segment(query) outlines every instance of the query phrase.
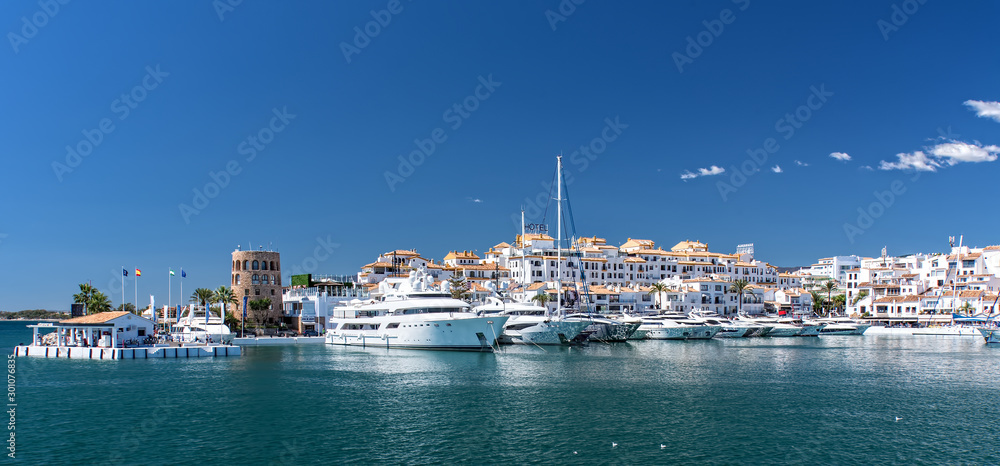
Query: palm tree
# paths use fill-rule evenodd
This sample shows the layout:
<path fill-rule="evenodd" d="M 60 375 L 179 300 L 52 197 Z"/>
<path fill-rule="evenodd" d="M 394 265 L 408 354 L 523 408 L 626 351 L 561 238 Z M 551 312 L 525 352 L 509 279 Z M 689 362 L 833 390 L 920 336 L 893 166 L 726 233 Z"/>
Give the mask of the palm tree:
<path fill-rule="evenodd" d="M 827 301 L 832 304 L 831 295 L 833 290 L 836 289 L 837 285 L 836 281 L 831 279 L 825 282 L 822 288 L 823 288 L 828 292 Z M 827 308 L 827 315 L 829 316 L 831 309 Z"/>
<path fill-rule="evenodd" d="M 192 294 L 190 300 L 192 302 L 199 302 L 206 310 L 206 314 L 208 308 L 206 307 L 208 302 L 212 301 L 214 294 L 212 290 L 205 288 L 196 288 Z"/>
<path fill-rule="evenodd" d="M 650 285 L 651 290 L 647 293 L 655 296 L 654 299 L 655 304 L 657 307 L 657 309 L 662 309 L 660 297 L 661 293 L 669 291 L 669 287 L 663 283 L 657 282 Z"/>
<path fill-rule="evenodd" d="M 841 294 L 833 297 L 833 304 L 835 308 L 839 309 L 840 312 L 843 313 L 846 306 L 846 295 Z"/>
<path fill-rule="evenodd" d="M 868 296 L 868 290 L 861 290 L 856 297 L 852 300 L 852 305 L 857 305 L 858 302 Z"/>
<path fill-rule="evenodd" d="M 546 304 L 552 300 L 551 296 L 545 292 L 537 294 L 530 299 L 533 301 L 537 301 L 540 306 L 546 307 Z"/>
<path fill-rule="evenodd" d="M 212 302 L 221 303 L 220 315 L 225 319 L 226 315 L 227 315 L 226 308 L 228 304 L 238 304 L 238 301 L 231 288 L 225 286 L 221 286 L 213 292 Z"/>
<path fill-rule="evenodd" d="M 248 306 L 250 309 L 250 318 L 254 321 L 256 330 L 255 333 L 258 334 L 262 323 L 270 316 L 270 310 L 271 302 L 269 298 L 264 298 L 262 299 L 256 299 L 248 302 Z"/>
<path fill-rule="evenodd" d="M 80 292 L 74 295 L 74 302 L 85 304 L 87 314 L 94 314 L 102 312 L 106 312 L 111 310 L 111 304 L 109 298 L 91 285 L 86 283 L 79 284 Z"/>
<path fill-rule="evenodd" d="M 751 288 L 751 284 L 746 280 L 740 279 L 732 281 L 729 290 L 732 293 L 736 293 L 738 297 L 738 312 L 742 314 L 742 299 L 745 294 L 754 294 Z"/>
<path fill-rule="evenodd" d="M 814 312 L 818 312 L 821 308 L 824 299 L 821 294 L 817 291 L 809 291 L 812 298 Z"/>

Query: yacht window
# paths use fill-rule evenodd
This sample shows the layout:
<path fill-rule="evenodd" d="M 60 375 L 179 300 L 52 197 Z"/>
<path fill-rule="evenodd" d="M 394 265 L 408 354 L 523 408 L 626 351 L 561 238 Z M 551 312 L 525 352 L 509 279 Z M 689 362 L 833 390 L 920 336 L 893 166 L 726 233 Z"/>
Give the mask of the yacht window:
<path fill-rule="evenodd" d="M 390 323 L 386 325 L 387 330 L 388 329 L 391 329 L 398 328 L 400 324 L 398 323 Z"/>

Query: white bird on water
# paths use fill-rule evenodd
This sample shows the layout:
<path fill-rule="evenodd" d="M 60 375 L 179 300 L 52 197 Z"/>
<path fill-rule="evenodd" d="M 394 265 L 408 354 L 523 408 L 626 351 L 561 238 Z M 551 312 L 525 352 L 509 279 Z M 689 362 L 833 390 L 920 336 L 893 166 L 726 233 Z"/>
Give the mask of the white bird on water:
<path fill-rule="evenodd" d="M 666 445 L 662 444 L 660 444 L 660 448 L 663 449 L 667 448 L 666 447 Z"/>
<path fill-rule="evenodd" d="M 613 442 L 612 443 L 612 448 L 616 448 L 618 445 L 617 443 Z"/>
<path fill-rule="evenodd" d="M 895 416 L 895 421 L 897 422 L 903 418 L 897 416 L 896 418 Z"/>

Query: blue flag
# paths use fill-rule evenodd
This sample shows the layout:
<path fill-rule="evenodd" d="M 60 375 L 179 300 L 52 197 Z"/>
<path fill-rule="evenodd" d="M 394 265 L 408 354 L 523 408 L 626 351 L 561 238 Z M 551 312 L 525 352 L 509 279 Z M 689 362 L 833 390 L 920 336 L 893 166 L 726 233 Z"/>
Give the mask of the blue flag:
<path fill-rule="evenodd" d="M 180 271 L 181 273 L 181 277 L 184 278 L 186 277 L 186 273 L 181 267 Z"/>
<path fill-rule="evenodd" d="M 243 319 L 245 322 L 247 314 L 248 296 L 244 296 L 243 299 Z"/>
<path fill-rule="evenodd" d="M 123 268 L 123 276 L 127 277 L 129 275 L 127 270 Z"/>

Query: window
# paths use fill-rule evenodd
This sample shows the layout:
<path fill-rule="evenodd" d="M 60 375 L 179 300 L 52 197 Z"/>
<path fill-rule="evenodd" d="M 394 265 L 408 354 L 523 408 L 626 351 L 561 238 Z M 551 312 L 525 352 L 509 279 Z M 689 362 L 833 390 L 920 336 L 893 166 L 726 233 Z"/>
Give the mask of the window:
<path fill-rule="evenodd" d="M 258 288 L 259 289 L 255 289 L 255 295 L 260 295 L 260 289 Z"/>
<path fill-rule="evenodd" d="M 252 262 L 252 270 L 259 270 L 259 262 L 256 260 Z"/>
<path fill-rule="evenodd" d="M 273 297 L 275 295 L 275 291 L 276 290 L 272 289 L 271 288 L 270 293 Z"/>
<path fill-rule="evenodd" d="M 271 260 L 270 265 L 270 270 L 276 270 L 276 268 L 273 260 L 272 262 Z"/>
<path fill-rule="evenodd" d="M 238 285 L 240 285 L 241 278 L 239 274 L 236 274 L 235 280 L 235 284 Z"/>
<path fill-rule="evenodd" d="M 267 285 L 271 284 L 270 283 L 270 276 L 266 274 L 264 274 L 262 284 Z"/>
<path fill-rule="evenodd" d="M 256 285 L 260 284 L 260 276 L 257 274 L 253 274 L 252 277 L 252 284 Z"/>
<path fill-rule="evenodd" d="M 244 295 L 249 295 L 249 289 L 244 289 Z"/>
<path fill-rule="evenodd" d="M 268 265 L 267 261 L 262 261 L 261 264 L 261 270 L 268 270 Z"/>
<path fill-rule="evenodd" d="M 248 270 L 248 264 L 249 266 L 248 260 L 244 260 L 243 263 L 242 270 Z"/>
<path fill-rule="evenodd" d="M 708 291 L 708 285 L 701 285 L 700 288 L 701 291 Z"/>

